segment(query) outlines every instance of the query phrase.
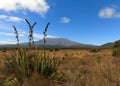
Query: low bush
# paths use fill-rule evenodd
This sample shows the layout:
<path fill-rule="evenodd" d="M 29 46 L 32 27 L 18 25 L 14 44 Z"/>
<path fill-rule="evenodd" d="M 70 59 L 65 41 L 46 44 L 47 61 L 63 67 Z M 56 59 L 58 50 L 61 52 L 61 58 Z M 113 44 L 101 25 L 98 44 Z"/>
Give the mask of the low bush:
<path fill-rule="evenodd" d="M 54 49 L 56 52 L 60 50 L 57 48 Z"/>
<path fill-rule="evenodd" d="M 95 49 L 90 49 L 89 52 L 95 52 L 96 53 L 100 51 L 100 49 L 97 49 L 93 48 Z"/>
<path fill-rule="evenodd" d="M 116 47 L 118 48 L 114 48 L 112 51 L 112 55 L 118 57 L 120 56 L 120 47 Z"/>
<path fill-rule="evenodd" d="M 120 57 L 120 40 L 116 41 L 115 41 L 113 45 L 112 55 L 118 57 Z"/>
<path fill-rule="evenodd" d="M 94 61 L 95 65 L 96 63 L 100 63 L 101 61 L 101 56 L 100 55 L 96 55 L 96 58 L 95 56 Z"/>

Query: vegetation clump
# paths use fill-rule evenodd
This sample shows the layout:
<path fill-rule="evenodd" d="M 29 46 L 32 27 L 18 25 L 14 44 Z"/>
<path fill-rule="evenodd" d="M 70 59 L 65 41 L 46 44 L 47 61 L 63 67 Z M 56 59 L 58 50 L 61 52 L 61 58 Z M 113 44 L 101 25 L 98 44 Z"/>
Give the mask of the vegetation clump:
<path fill-rule="evenodd" d="M 113 45 L 112 55 L 118 57 L 120 56 L 120 40 L 116 41 L 115 41 Z"/>
<path fill-rule="evenodd" d="M 19 83 L 21 85 L 25 82 L 23 81 L 31 77 L 34 73 L 35 71 L 39 76 L 43 77 L 50 78 L 53 74 L 57 72 L 58 67 L 60 63 L 61 62 L 57 59 L 53 57 L 54 58 L 50 58 L 49 56 L 44 57 L 44 55 L 35 53 L 28 52 L 24 51 L 26 50 L 20 49 L 19 48 L 18 55 L 15 51 L 13 52 L 11 57 L 6 58 L 5 63 L 6 69 L 5 67 L 6 71 L 7 69 L 6 74 L 8 73 L 9 76 L 12 77 L 11 75 L 12 73 L 15 77 L 12 79 L 16 78 L 16 79 Z"/>
<path fill-rule="evenodd" d="M 96 53 L 100 51 L 100 49 L 94 48 L 93 48 L 89 50 L 89 52 L 93 52 Z"/>

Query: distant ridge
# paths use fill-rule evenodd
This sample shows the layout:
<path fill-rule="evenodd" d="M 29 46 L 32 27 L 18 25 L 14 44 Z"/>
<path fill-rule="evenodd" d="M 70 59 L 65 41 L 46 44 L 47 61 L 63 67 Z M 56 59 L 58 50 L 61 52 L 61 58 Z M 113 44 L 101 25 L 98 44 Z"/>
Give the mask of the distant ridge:
<path fill-rule="evenodd" d="M 68 48 L 82 48 L 95 47 L 95 45 L 92 45 L 80 43 L 76 42 L 63 38 L 46 38 L 46 46 L 52 46 L 61 47 L 65 48 L 63 47 Z M 39 46 L 42 45 L 43 45 L 43 40 L 41 40 L 36 42 L 35 41 L 35 45 Z"/>
<path fill-rule="evenodd" d="M 46 48 L 88 48 L 86 49 L 91 48 L 112 48 L 113 42 L 104 44 L 100 46 L 98 46 L 90 44 L 86 44 L 75 42 L 65 38 L 46 38 Z M 42 48 L 44 43 L 43 44 L 43 40 L 38 40 L 40 41 L 35 41 L 34 45 L 35 43 L 35 47 L 40 48 Z M 14 44 L 8 44 L 6 45 L 0 45 L 0 48 L 13 48 L 17 46 Z M 28 42 L 24 43 L 20 43 L 20 47 L 28 47 Z"/>
<path fill-rule="evenodd" d="M 112 48 L 114 42 L 109 42 L 111 43 L 107 43 L 100 46 L 102 48 Z"/>
<path fill-rule="evenodd" d="M 64 38 L 46 38 L 46 47 L 51 48 L 51 47 L 54 48 L 86 48 L 97 47 L 94 45 L 92 45 L 75 42 Z M 38 40 L 40 41 L 35 41 L 35 43 L 34 43 L 37 48 L 39 48 L 43 47 L 43 43 L 44 45 L 43 40 Z M 16 47 L 16 45 L 14 44 L 10 45 L 12 44 L 8 44 L 6 45 L 0 45 L 0 47 L 8 47 L 13 48 L 11 47 Z M 28 42 L 24 43 L 20 43 L 20 47 L 28 47 Z"/>

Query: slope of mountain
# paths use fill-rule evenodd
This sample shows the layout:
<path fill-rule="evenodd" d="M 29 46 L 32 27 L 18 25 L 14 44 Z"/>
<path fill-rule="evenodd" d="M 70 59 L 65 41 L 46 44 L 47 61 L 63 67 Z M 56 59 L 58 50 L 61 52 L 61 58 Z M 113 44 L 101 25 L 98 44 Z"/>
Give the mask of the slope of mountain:
<path fill-rule="evenodd" d="M 93 45 L 92 45 L 75 42 L 64 38 L 46 38 L 46 47 L 51 48 L 51 47 L 54 48 L 92 48 L 97 46 Z M 41 41 L 35 41 L 35 46 L 38 48 L 43 47 L 44 43 L 43 44 L 43 40 L 39 40 Z M 11 47 L 9 48 L 14 47 L 15 47 L 15 45 L 11 45 L 7 44 L 9 45 L 0 45 L 0 47 Z M 20 46 L 23 47 L 28 47 L 28 43 L 20 43 Z"/>
<path fill-rule="evenodd" d="M 46 41 L 46 46 L 53 46 L 60 47 L 73 48 L 83 48 L 94 47 L 96 46 L 92 45 L 84 44 L 72 41 L 67 39 L 61 38 L 47 38 Z M 39 46 L 42 45 L 43 45 L 43 40 L 41 40 L 36 42 L 35 41 L 35 45 Z"/>
<path fill-rule="evenodd" d="M 107 43 L 100 46 L 102 48 L 112 48 L 113 44 L 113 42 L 109 43 Z"/>

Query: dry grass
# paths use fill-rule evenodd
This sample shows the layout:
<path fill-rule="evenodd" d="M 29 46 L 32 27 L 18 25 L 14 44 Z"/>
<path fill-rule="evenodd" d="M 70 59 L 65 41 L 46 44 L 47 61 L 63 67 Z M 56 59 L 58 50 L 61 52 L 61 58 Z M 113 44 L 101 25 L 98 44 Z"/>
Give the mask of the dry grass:
<path fill-rule="evenodd" d="M 88 50 L 62 50 L 54 51 L 47 50 L 46 53 L 50 55 L 48 56 L 60 58 L 62 59 L 61 64 L 58 71 L 62 72 L 64 76 L 63 78 L 64 84 L 64 86 L 120 86 L 120 59 L 115 59 L 112 56 L 111 50 L 102 50 L 96 53 L 89 52 Z M 53 81 L 51 81 L 45 78 L 39 78 L 37 74 L 34 74 L 33 77 L 27 80 L 25 80 L 24 85 L 25 86 L 61 86 L 61 84 L 59 84 Z M 4 55 L 10 55 L 10 51 L 4 52 L 0 51 L 0 57 L 1 55 L 0 62 L 1 67 L 4 66 L 3 59 L 4 61 Z M 40 52 L 44 52 L 42 49 Z M 37 52 L 38 52 L 38 50 L 34 51 Z"/>

